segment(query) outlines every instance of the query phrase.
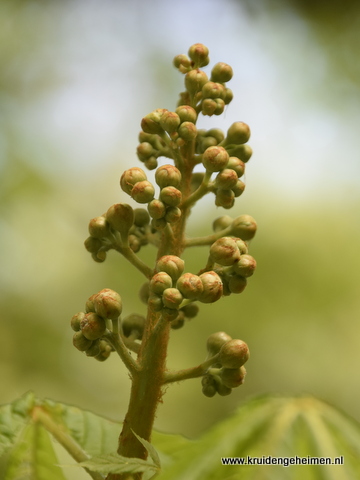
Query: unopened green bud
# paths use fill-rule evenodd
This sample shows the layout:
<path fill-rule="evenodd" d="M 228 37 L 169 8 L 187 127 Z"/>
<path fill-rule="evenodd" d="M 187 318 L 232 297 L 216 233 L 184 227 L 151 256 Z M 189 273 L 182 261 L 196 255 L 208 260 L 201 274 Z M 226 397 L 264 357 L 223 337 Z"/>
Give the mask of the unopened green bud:
<path fill-rule="evenodd" d="M 153 170 L 157 168 L 158 164 L 157 158 L 154 156 L 152 156 L 150 157 L 144 161 L 144 164 L 148 170 Z"/>
<path fill-rule="evenodd" d="M 226 396 L 232 393 L 232 389 L 226 386 L 222 383 L 219 381 L 220 382 L 216 384 L 217 393 L 221 396 Z"/>
<path fill-rule="evenodd" d="M 135 185 L 131 191 L 131 196 L 136 202 L 141 203 L 147 203 L 151 201 L 154 197 L 155 191 L 154 187 L 150 182 L 145 180 L 137 183 Z"/>
<path fill-rule="evenodd" d="M 214 99 L 219 98 L 223 98 L 225 95 L 225 89 L 223 85 L 222 84 L 209 81 L 203 86 L 202 91 L 203 98 L 210 98 Z"/>
<path fill-rule="evenodd" d="M 246 255 L 241 255 L 239 261 L 233 265 L 233 269 L 235 273 L 239 275 L 244 277 L 248 277 L 252 276 L 255 270 L 256 266 L 256 260 L 250 255 L 248 255 L 244 254 Z"/>
<path fill-rule="evenodd" d="M 215 179 L 215 186 L 216 188 L 225 189 L 233 189 L 236 185 L 238 181 L 238 177 L 235 171 L 231 169 L 225 168 L 218 173 Z"/>
<path fill-rule="evenodd" d="M 233 221 L 233 218 L 227 215 L 225 215 L 215 219 L 212 225 L 212 228 L 214 232 L 217 232 L 223 230 L 229 226 Z"/>
<path fill-rule="evenodd" d="M 91 345 L 86 351 L 86 356 L 93 357 L 94 357 L 100 354 L 100 347 L 99 340 L 94 340 Z"/>
<path fill-rule="evenodd" d="M 105 237 L 109 234 L 109 225 L 104 216 L 99 216 L 101 217 L 92 218 L 94 219 L 90 220 L 88 229 L 91 236 L 99 239 Z"/>
<path fill-rule="evenodd" d="M 100 353 L 94 357 L 96 360 L 101 361 L 105 361 L 110 355 L 113 349 L 112 348 L 105 340 L 100 340 L 99 343 Z"/>
<path fill-rule="evenodd" d="M 173 224 L 177 222 L 181 217 L 182 213 L 180 208 L 176 207 L 168 207 L 166 211 L 165 219 L 167 223 Z"/>
<path fill-rule="evenodd" d="M 181 174 L 179 170 L 174 166 L 169 164 L 170 165 L 164 165 L 158 168 L 155 173 L 155 179 L 160 188 L 171 186 L 176 187 L 180 185 L 181 179 Z"/>
<path fill-rule="evenodd" d="M 183 296 L 180 291 L 176 288 L 168 288 L 163 292 L 162 296 L 162 300 L 165 307 L 172 309 L 178 309 L 178 308 L 183 300 Z"/>
<path fill-rule="evenodd" d="M 163 128 L 160 124 L 160 120 L 162 116 L 168 110 L 164 109 L 157 109 L 144 117 L 141 121 L 141 126 L 142 130 L 146 133 L 153 134 L 160 134 L 164 132 Z"/>
<path fill-rule="evenodd" d="M 221 237 L 212 244 L 210 248 L 210 257 L 212 261 L 219 264 L 224 266 L 228 266 L 233 265 L 240 260 L 240 253 L 235 240 L 233 237 Z"/>
<path fill-rule="evenodd" d="M 159 272 L 166 272 L 175 282 L 180 277 L 183 272 L 184 268 L 184 261 L 179 257 L 172 255 L 165 255 L 158 260 L 156 266 L 156 270 Z"/>
<path fill-rule="evenodd" d="M 240 252 L 240 255 L 243 255 L 248 253 L 248 247 L 246 243 L 246 242 L 239 238 L 235 238 L 235 240 Z"/>
<path fill-rule="evenodd" d="M 184 313 L 180 310 L 179 309 L 177 317 L 172 321 L 171 322 L 171 327 L 172 329 L 177 330 L 183 327 L 185 322 L 185 317 Z"/>
<path fill-rule="evenodd" d="M 123 191 L 131 196 L 131 192 L 136 183 L 141 182 L 147 180 L 147 177 L 145 173 L 142 169 L 137 167 L 133 167 L 125 171 L 122 175 L 120 179 L 120 185 Z"/>
<path fill-rule="evenodd" d="M 91 255 L 94 261 L 98 263 L 103 263 L 106 259 L 106 257 L 107 255 L 105 250 L 101 250 L 96 253 L 94 253 Z"/>
<path fill-rule="evenodd" d="M 212 334 L 208 337 L 206 345 L 209 353 L 212 356 L 216 355 L 220 350 L 223 345 L 233 339 L 232 338 L 231 336 L 224 332 L 220 331 Z"/>
<path fill-rule="evenodd" d="M 196 93 L 201 91 L 203 86 L 208 80 L 206 73 L 198 69 L 196 70 L 192 70 L 188 72 L 185 76 L 185 86 L 187 90 L 190 94 L 196 94 Z"/>
<path fill-rule="evenodd" d="M 88 299 L 85 304 L 85 312 L 87 313 L 91 312 L 95 312 L 94 301 L 95 296 L 96 298 L 97 293 L 92 295 L 88 298 Z"/>
<path fill-rule="evenodd" d="M 141 242 L 137 236 L 135 235 L 129 235 L 128 240 L 129 246 L 134 253 L 137 253 L 141 248 Z"/>
<path fill-rule="evenodd" d="M 232 226 L 232 234 L 246 241 L 252 239 L 255 235 L 257 228 L 256 222 L 252 216 L 244 214 L 234 219 Z"/>
<path fill-rule="evenodd" d="M 229 388 L 236 388 L 243 384 L 245 379 L 246 374 L 246 370 L 244 366 L 242 366 L 234 369 L 230 368 L 222 368 L 220 373 L 220 377 L 223 384 L 224 385 Z"/>
<path fill-rule="evenodd" d="M 173 282 L 171 276 L 167 273 L 163 271 L 160 271 L 153 276 L 150 281 L 149 287 L 151 292 L 161 296 L 165 289 L 167 289 L 172 287 Z"/>
<path fill-rule="evenodd" d="M 180 124 L 181 121 L 179 116 L 175 112 L 167 111 L 161 116 L 160 120 L 160 124 L 161 126 L 166 132 L 171 133 L 175 132 L 178 128 Z"/>
<path fill-rule="evenodd" d="M 191 67 L 191 62 L 187 55 L 183 54 L 178 54 L 180 55 L 175 56 L 173 60 L 173 65 L 183 73 L 185 73 L 185 71 Z"/>
<path fill-rule="evenodd" d="M 81 331 L 77 331 L 73 336 L 73 345 L 80 351 L 84 351 L 88 349 L 91 345 L 92 343 L 92 341 L 88 339 L 83 335 Z"/>
<path fill-rule="evenodd" d="M 142 208 L 138 208 L 134 209 L 134 224 L 138 227 L 144 227 L 149 224 L 150 220 L 150 217 L 148 211 Z"/>
<path fill-rule="evenodd" d="M 204 45 L 200 43 L 199 43 L 192 45 L 189 49 L 188 54 L 190 58 L 194 63 L 196 66 L 201 67 L 208 65 L 209 61 L 209 57 L 208 56 L 209 52 L 208 48 Z"/>
<path fill-rule="evenodd" d="M 203 284 L 203 291 L 199 296 L 198 300 L 203 303 L 211 303 L 215 302 L 221 298 L 223 291 L 223 287 L 222 282 L 219 276 L 216 272 L 212 271 L 208 271 L 200 275 L 200 278 Z"/>
<path fill-rule="evenodd" d="M 138 339 L 141 339 L 143 335 L 146 320 L 144 316 L 136 314 L 130 314 L 122 319 L 121 324 L 124 336 L 127 337 L 131 335 L 136 335 Z"/>
<path fill-rule="evenodd" d="M 186 318 L 195 318 L 197 315 L 199 311 L 199 306 L 193 303 L 190 303 L 181 308 L 181 312 L 182 310 Z"/>
<path fill-rule="evenodd" d="M 203 115 L 210 116 L 214 115 L 218 107 L 217 102 L 213 99 L 209 98 L 205 98 L 201 103 L 201 112 Z"/>
<path fill-rule="evenodd" d="M 225 63 L 221 62 L 217 63 L 216 63 L 212 69 L 211 74 L 211 81 L 223 83 L 230 81 L 233 75 L 233 71 L 231 66 Z"/>
<path fill-rule="evenodd" d="M 235 200 L 235 195 L 233 191 L 231 190 L 218 189 L 216 192 L 215 201 L 215 205 L 218 206 L 222 207 L 226 209 L 229 209 L 233 207 Z"/>
<path fill-rule="evenodd" d="M 237 157 L 231 156 L 226 167 L 227 169 L 231 169 L 235 171 L 238 177 L 242 177 L 245 171 L 245 163 Z"/>
<path fill-rule="evenodd" d="M 193 300 L 198 298 L 203 291 L 203 285 L 200 277 L 194 274 L 190 273 L 186 273 L 181 275 L 178 280 L 176 285 L 178 289 L 182 294 L 185 298 Z"/>
<path fill-rule="evenodd" d="M 252 155 L 252 149 L 248 144 L 244 144 L 242 145 L 234 145 L 227 147 L 226 147 L 232 157 L 233 156 L 237 157 L 240 159 L 246 164 L 251 157 Z"/>
<path fill-rule="evenodd" d="M 163 307 L 162 299 L 161 297 L 155 294 L 150 294 L 148 301 L 148 305 L 150 309 L 156 312 L 158 312 L 162 310 L 164 306 Z"/>
<path fill-rule="evenodd" d="M 219 357 L 219 361 L 224 368 L 235 369 L 240 367 L 246 363 L 250 356 L 248 345 L 244 341 L 237 339 L 232 339 L 227 342 L 221 347 Z"/>
<path fill-rule="evenodd" d="M 225 105 L 227 105 L 232 101 L 233 97 L 233 93 L 231 89 L 230 88 L 226 88 L 225 91 L 224 101 Z"/>
<path fill-rule="evenodd" d="M 160 192 L 160 200 L 164 203 L 169 206 L 176 207 L 181 204 L 182 196 L 181 191 L 176 188 L 172 186 L 170 186 L 163 188 Z"/>
<path fill-rule="evenodd" d="M 234 294 L 238 294 L 243 292 L 246 287 L 247 283 L 247 279 L 245 277 L 238 275 L 234 275 L 229 278 L 228 284 L 230 292 Z"/>
<path fill-rule="evenodd" d="M 203 164 L 206 169 L 211 172 L 217 172 L 225 168 L 229 160 L 229 156 L 227 152 L 223 147 L 219 146 L 212 146 L 207 148 L 203 154 L 202 161 Z"/>
<path fill-rule="evenodd" d="M 149 282 L 145 282 L 141 287 L 139 291 L 139 297 L 141 301 L 145 304 L 149 303 L 148 302 L 149 296 L 150 295 Z"/>
<path fill-rule="evenodd" d="M 97 339 L 101 337 L 105 334 L 106 328 L 105 320 L 101 317 L 95 313 L 91 312 L 86 314 L 80 323 L 81 331 L 84 337 L 92 341 Z"/>
<path fill-rule="evenodd" d="M 150 157 L 154 154 L 154 149 L 152 145 L 148 142 L 143 142 L 139 144 L 137 148 L 137 152 L 138 158 L 142 161 L 144 161 Z"/>
<path fill-rule="evenodd" d="M 159 231 L 165 229 L 167 225 L 167 220 L 166 222 L 165 216 L 164 218 L 154 219 L 152 219 L 151 224 L 152 228 Z"/>
<path fill-rule="evenodd" d="M 189 122 L 195 124 L 197 119 L 197 114 L 194 108 L 188 105 L 182 105 L 178 107 L 177 107 L 175 111 L 179 117 L 182 123 L 185 122 Z"/>
<path fill-rule="evenodd" d="M 164 307 L 161 313 L 163 318 L 170 322 L 173 322 L 178 316 L 178 310 L 174 308 L 172 308 Z"/>
<path fill-rule="evenodd" d="M 239 180 L 235 183 L 237 184 L 230 189 L 233 191 L 234 195 L 236 198 L 240 196 L 244 191 L 246 186 L 245 183 L 240 180 Z"/>
<path fill-rule="evenodd" d="M 217 143 L 219 143 L 223 141 L 225 137 L 224 134 L 224 133 L 221 129 L 217 128 L 213 128 L 206 131 L 206 137 L 212 137 L 216 139 Z"/>
<path fill-rule="evenodd" d="M 234 122 L 230 127 L 227 132 L 227 134 L 226 141 L 227 145 L 238 144 L 243 144 L 247 142 L 249 140 L 250 136 L 250 129 L 248 125 L 246 123 L 242 122 Z"/>
<path fill-rule="evenodd" d="M 122 302 L 121 298 L 119 294 L 113 290 L 109 289 L 103 289 L 93 299 L 95 311 L 101 317 L 110 319 L 115 320 L 121 315 L 122 309 Z"/>
<path fill-rule="evenodd" d="M 186 121 L 182 123 L 178 129 L 179 138 L 180 136 L 185 142 L 189 142 L 195 139 L 197 135 L 197 129 L 194 123 L 187 121 Z"/>
<path fill-rule="evenodd" d="M 90 236 L 85 240 L 84 245 L 87 251 L 91 253 L 97 253 L 97 251 L 101 248 L 102 244 L 101 240 L 98 238 L 97 238 Z"/>
<path fill-rule="evenodd" d="M 159 219 L 164 217 L 166 213 L 166 206 L 162 201 L 155 199 L 148 204 L 148 209 L 150 216 L 154 219 Z"/>
<path fill-rule="evenodd" d="M 82 312 L 79 312 L 72 317 L 71 322 L 71 327 L 75 332 L 80 331 L 81 327 L 80 326 L 81 319 L 82 321 L 86 313 Z"/>
<path fill-rule="evenodd" d="M 223 99 L 219 98 L 218 98 L 216 99 L 215 100 L 215 101 L 217 105 L 214 114 L 218 116 L 219 115 L 221 115 L 224 111 L 225 107 L 225 103 Z"/>
<path fill-rule="evenodd" d="M 106 214 L 106 219 L 112 228 L 117 231 L 121 233 L 122 236 L 127 236 L 134 222 L 134 212 L 131 206 L 127 204 L 120 203 L 112 205 L 107 211 Z"/>
<path fill-rule="evenodd" d="M 202 386 L 202 393 L 206 396 L 210 398 L 212 397 L 217 393 L 216 382 L 213 376 L 211 375 L 204 375 L 202 378 L 201 382 Z"/>

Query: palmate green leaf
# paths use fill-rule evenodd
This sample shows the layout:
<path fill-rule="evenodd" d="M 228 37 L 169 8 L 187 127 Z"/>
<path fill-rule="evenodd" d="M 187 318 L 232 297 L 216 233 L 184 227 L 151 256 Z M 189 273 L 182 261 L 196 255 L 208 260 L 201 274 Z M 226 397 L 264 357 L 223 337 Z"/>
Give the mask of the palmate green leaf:
<path fill-rule="evenodd" d="M 274 480 L 327 480 L 358 480 L 360 476 L 360 425 L 352 419 L 333 407 L 319 400 L 309 397 L 292 398 L 276 396 L 264 396 L 252 400 L 245 404 L 231 417 L 213 427 L 198 441 L 183 449 L 179 458 L 159 475 L 158 480 L 238 480 Z M 344 465 L 291 465 L 287 467 L 280 465 L 223 465 L 221 461 L 223 457 L 241 457 L 247 459 L 247 456 L 258 457 L 266 462 L 275 457 L 305 457 L 330 457 L 332 461 L 337 457 L 343 457 Z"/>
<path fill-rule="evenodd" d="M 133 473 L 131 474 L 146 472 L 150 471 L 154 472 L 159 470 L 159 468 L 151 462 L 137 458 L 130 458 L 121 456 L 115 453 L 92 457 L 90 460 L 78 464 L 92 471 L 105 475 L 109 473 L 114 473 L 118 474 L 123 473 Z"/>
<path fill-rule="evenodd" d="M 158 453 L 153 445 L 144 439 L 139 436 L 133 431 L 132 431 L 136 438 L 137 438 L 147 451 L 155 466 L 159 469 L 161 468 L 161 462 Z"/>

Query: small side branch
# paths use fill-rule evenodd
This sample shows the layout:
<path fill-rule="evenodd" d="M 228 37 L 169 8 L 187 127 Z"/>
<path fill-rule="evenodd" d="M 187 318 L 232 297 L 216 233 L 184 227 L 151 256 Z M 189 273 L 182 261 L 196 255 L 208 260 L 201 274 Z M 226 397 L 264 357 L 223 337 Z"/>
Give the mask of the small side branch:
<path fill-rule="evenodd" d="M 169 371 L 165 373 L 164 378 L 164 384 L 171 383 L 193 378 L 197 378 L 205 375 L 209 368 L 216 363 L 218 358 L 218 354 L 217 354 L 199 365 L 195 367 L 174 372 Z"/>
<path fill-rule="evenodd" d="M 189 247 L 198 246 L 203 246 L 210 245 L 220 238 L 221 238 L 232 233 L 232 227 L 231 225 L 226 228 L 220 231 L 210 235 L 202 237 L 199 237 L 189 238 L 185 240 L 185 248 Z"/>
<path fill-rule="evenodd" d="M 119 333 L 109 332 L 105 337 L 113 347 L 120 357 L 129 371 L 132 375 L 139 371 L 140 368 L 138 364 L 131 355 L 127 347 L 121 337 Z"/>

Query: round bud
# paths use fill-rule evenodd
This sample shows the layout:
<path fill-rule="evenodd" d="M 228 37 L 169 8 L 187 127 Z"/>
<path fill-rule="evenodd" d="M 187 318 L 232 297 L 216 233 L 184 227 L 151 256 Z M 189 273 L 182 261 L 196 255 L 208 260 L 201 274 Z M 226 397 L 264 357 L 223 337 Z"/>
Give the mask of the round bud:
<path fill-rule="evenodd" d="M 179 117 L 182 123 L 185 122 L 189 122 L 195 124 L 197 119 L 197 114 L 194 108 L 188 105 L 182 105 L 178 107 L 177 107 L 175 111 Z"/>
<path fill-rule="evenodd" d="M 221 115 L 224 111 L 225 107 L 225 103 L 223 99 L 217 98 L 215 101 L 217 105 L 214 114 L 217 115 Z"/>
<path fill-rule="evenodd" d="M 166 132 L 171 133 L 175 132 L 179 126 L 181 121 L 179 116 L 175 112 L 167 111 L 161 116 L 160 120 L 160 124 L 161 126 Z"/>
<path fill-rule="evenodd" d="M 85 304 L 85 312 L 87 313 L 91 312 L 95 312 L 94 301 L 95 296 L 96 298 L 97 293 L 92 295 L 88 298 L 88 299 Z"/>
<path fill-rule="evenodd" d="M 223 384 L 224 385 L 229 388 L 235 388 L 243 384 L 245 379 L 246 374 L 246 370 L 244 366 L 241 366 L 241 367 L 233 369 L 227 368 L 222 368 L 220 373 L 220 377 Z"/>
<path fill-rule="evenodd" d="M 202 388 L 202 392 L 205 396 L 210 398 L 216 395 L 217 391 L 215 384 L 213 385 L 204 385 Z"/>
<path fill-rule="evenodd" d="M 203 303 L 211 303 L 215 302 L 221 298 L 223 291 L 223 287 L 222 282 L 219 276 L 216 272 L 212 271 L 208 271 L 200 275 L 200 278 L 203 284 L 203 291 L 199 296 L 198 300 Z"/>
<path fill-rule="evenodd" d="M 92 343 L 92 341 L 88 339 L 83 335 L 81 331 L 77 331 L 73 336 L 73 345 L 80 351 L 84 351 L 88 349 L 91 345 Z"/>
<path fill-rule="evenodd" d="M 240 253 L 235 240 L 233 237 L 221 237 L 212 244 L 210 248 L 210 257 L 212 261 L 219 264 L 224 266 L 228 266 L 232 265 L 240 260 Z"/>
<path fill-rule="evenodd" d="M 217 232 L 223 230 L 229 226 L 233 221 L 233 218 L 227 215 L 225 215 L 215 219 L 212 225 L 212 228 L 214 232 Z"/>
<path fill-rule="evenodd" d="M 86 313 L 82 312 L 79 312 L 72 317 L 71 322 L 71 327 L 75 332 L 80 331 L 81 327 L 80 326 L 81 319 L 82 321 Z"/>
<path fill-rule="evenodd" d="M 174 207 L 176 207 L 181 204 L 182 196 L 181 191 L 176 188 L 172 186 L 170 186 L 163 188 L 160 192 L 160 200 L 167 205 Z"/>
<path fill-rule="evenodd" d="M 202 162 L 205 168 L 209 171 L 213 172 L 217 172 L 223 169 L 227 165 L 229 158 L 227 151 L 223 147 L 219 146 L 212 146 L 207 148 L 203 154 L 202 158 Z"/>
<path fill-rule="evenodd" d="M 199 306 L 193 303 L 190 303 L 181 308 L 181 311 L 184 312 L 185 317 L 188 318 L 195 318 L 197 315 L 199 311 Z"/>
<path fill-rule="evenodd" d="M 171 329 L 177 330 L 183 327 L 185 322 L 185 317 L 184 313 L 180 310 L 178 313 L 177 317 L 172 321 L 171 322 Z"/>
<path fill-rule="evenodd" d="M 152 170 L 156 169 L 158 165 L 158 163 L 157 158 L 154 156 L 152 156 L 150 157 L 144 161 L 144 165 L 145 165 L 147 169 Z"/>
<path fill-rule="evenodd" d="M 208 337 L 206 346 L 209 353 L 212 356 L 216 355 L 220 350 L 223 345 L 229 341 L 232 340 L 232 337 L 226 333 L 221 331 L 222 332 L 217 332 L 212 334 Z"/>
<path fill-rule="evenodd" d="M 84 337 L 92 341 L 97 339 L 101 337 L 105 334 L 106 328 L 105 320 L 101 317 L 95 313 L 91 312 L 86 314 L 80 323 L 81 331 Z"/>
<path fill-rule="evenodd" d="M 170 322 L 173 322 L 178 316 L 178 310 L 174 308 L 163 307 L 161 314 L 164 319 Z"/>
<path fill-rule="evenodd" d="M 160 134 L 164 132 L 163 128 L 160 124 L 160 120 L 162 116 L 168 110 L 164 109 L 157 109 L 144 117 L 141 121 L 141 126 L 142 130 L 146 133 L 153 134 Z"/>
<path fill-rule="evenodd" d="M 214 99 L 206 98 L 201 102 L 201 112 L 203 115 L 210 116 L 214 115 L 216 110 L 217 110 L 217 104 L 215 100 Z"/>
<path fill-rule="evenodd" d="M 137 167 L 133 167 L 125 171 L 122 175 L 120 179 L 120 185 L 123 191 L 131 196 L 131 192 L 136 183 L 141 182 L 147 180 L 147 177 L 145 173 L 142 169 Z"/>
<path fill-rule="evenodd" d="M 121 315 L 122 309 L 122 301 L 120 295 L 116 292 L 110 289 L 103 289 L 95 296 L 93 301 L 94 305 L 95 311 L 101 317 L 110 319 L 115 320 Z"/>
<path fill-rule="evenodd" d="M 150 292 L 149 286 L 149 282 L 145 282 L 141 287 L 139 291 L 139 297 L 141 301 L 145 304 L 147 304 L 149 298 Z"/>
<path fill-rule="evenodd" d="M 150 294 L 148 301 L 148 307 L 152 310 L 156 312 L 162 311 L 164 307 L 162 302 L 162 298 L 159 296 L 155 294 Z"/>
<path fill-rule="evenodd" d="M 99 340 L 95 340 L 97 341 L 93 341 L 89 348 L 85 351 L 87 357 L 94 357 L 100 354 L 100 349 Z"/>
<path fill-rule="evenodd" d="M 159 231 L 164 229 L 167 225 L 167 220 L 166 222 L 165 216 L 164 218 L 156 219 L 152 219 L 151 224 L 152 228 Z"/>
<path fill-rule="evenodd" d="M 215 187 L 221 189 L 233 189 L 236 185 L 238 181 L 238 177 L 235 171 L 231 169 L 225 168 L 218 173 L 215 179 Z"/>
<path fill-rule="evenodd" d="M 149 224 L 150 220 L 150 217 L 148 211 L 142 208 L 138 208 L 134 209 L 134 224 L 138 227 L 144 227 Z"/>
<path fill-rule="evenodd" d="M 87 251 L 91 253 L 97 253 L 97 251 L 101 248 L 102 244 L 101 240 L 97 238 L 90 236 L 85 240 L 84 245 Z"/>
<path fill-rule="evenodd" d="M 202 67 L 208 65 L 209 61 L 209 57 L 208 56 L 209 52 L 208 48 L 204 45 L 200 43 L 199 43 L 192 45 L 189 49 L 188 54 L 190 58 L 194 63 L 197 66 Z"/>
<path fill-rule="evenodd" d="M 226 396 L 232 393 L 232 389 L 226 386 L 219 381 L 220 382 L 216 384 L 216 388 L 219 395 L 222 396 Z"/>
<path fill-rule="evenodd" d="M 231 89 L 230 88 L 226 88 L 225 90 L 224 101 L 225 105 L 227 105 L 232 101 L 233 97 L 233 93 Z"/>
<path fill-rule="evenodd" d="M 136 202 L 141 203 L 148 203 L 154 198 L 155 190 L 153 186 L 150 182 L 145 180 L 137 183 L 135 185 L 131 191 L 131 196 Z"/>
<path fill-rule="evenodd" d="M 104 216 L 100 216 L 100 217 L 93 218 L 89 223 L 88 229 L 91 236 L 96 238 L 99 239 L 105 237 L 109 234 L 109 225 Z"/>
<path fill-rule="evenodd" d="M 195 139 L 197 135 L 197 129 L 194 123 L 187 121 L 186 121 L 182 123 L 178 129 L 178 133 L 181 138 L 187 142 L 189 142 Z"/>
<path fill-rule="evenodd" d="M 180 291 L 176 288 L 168 288 L 166 289 L 165 289 L 162 295 L 162 300 L 165 307 L 172 309 L 178 309 L 183 300 L 183 297 Z"/>
<path fill-rule="evenodd" d="M 235 240 L 240 252 L 240 255 L 243 255 L 248 253 L 248 247 L 246 243 L 241 239 L 239 238 L 235 238 Z"/>
<path fill-rule="evenodd" d="M 128 240 L 129 246 L 134 253 L 136 253 L 140 250 L 141 246 L 141 243 L 139 239 L 136 235 L 129 235 Z"/>
<path fill-rule="evenodd" d="M 181 217 L 182 213 L 180 208 L 176 207 L 168 207 L 166 211 L 165 219 L 167 223 L 173 224 L 177 222 Z"/>
<path fill-rule="evenodd" d="M 227 145 L 236 144 L 243 144 L 247 142 L 249 140 L 250 136 L 250 129 L 248 125 L 246 123 L 242 122 L 234 122 L 230 127 L 227 132 L 227 134 L 226 141 Z"/>
<path fill-rule="evenodd" d="M 152 156 L 154 153 L 154 149 L 151 143 L 147 142 L 141 142 L 137 147 L 137 155 L 140 160 L 140 161 L 144 161 L 148 158 Z"/>
<path fill-rule="evenodd" d="M 255 270 L 256 266 L 256 260 L 251 255 L 247 255 L 245 254 L 246 255 L 241 255 L 239 261 L 233 265 L 233 269 L 236 274 L 241 276 L 244 277 L 248 277 L 252 276 Z"/>
<path fill-rule="evenodd" d="M 225 137 L 224 138 L 224 134 L 222 130 L 218 128 L 213 128 L 206 131 L 206 137 L 214 137 L 218 144 L 219 143 L 223 141 Z"/>
<path fill-rule="evenodd" d="M 153 219 L 159 219 L 164 217 L 166 213 L 166 206 L 162 201 L 155 199 L 148 204 L 148 211 L 150 215 Z"/>
<path fill-rule="evenodd" d="M 226 167 L 227 169 L 231 169 L 235 171 L 238 177 L 242 177 L 244 175 L 245 169 L 245 163 L 241 160 L 238 158 L 234 156 L 232 156 L 231 158 L 230 156 L 228 163 Z"/>
<path fill-rule="evenodd" d="M 102 250 L 101 250 L 96 253 L 94 253 L 91 255 L 94 261 L 96 261 L 98 263 L 103 263 L 106 259 L 106 251 Z"/>
<path fill-rule="evenodd" d="M 252 148 L 247 144 L 245 145 L 238 145 L 233 148 L 229 149 L 231 151 L 231 155 L 237 157 L 243 161 L 245 163 L 251 158 L 252 154 Z"/>
<path fill-rule="evenodd" d="M 171 186 L 176 187 L 180 185 L 181 179 L 181 174 L 179 170 L 175 166 L 171 165 L 163 165 L 158 168 L 155 173 L 155 179 L 160 188 Z"/>
<path fill-rule="evenodd" d="M 203 86 L 208 80 L 206 73 L 198 69 L 194 70 L 192 70 L 185 74 L 185 86 L 187 90 L 190 94 L 196 94 L 196 93 L 201 91 Z"/>
<path fill-rule="evenodd" d="M 163 271 L 161 271 L 157 273 L 151 278 L 149 286 L 150 292 L 158 295 L 162 295 L 163 291 L 167 289 L 172 287 L 172 279 L 169 274 Z"/>
<path fill-rule="evenodd" d="M 180 258 L 176 256 L 172 255 L 165 255 L 158 260 L 156 266 L 156 270 L 159 272 L 166 272 L 175 282 L 180 277 L 183 272 L 184 268 L 184 261 Z"/>
<path fill-rule="evenodd" d="M 243 192 L 244 192 L 246 184 L 240 180 L 238 180 L 235 186 L 234 186 L 230 189 L 233 191 L 234 195 L 236 198 L 240 196 Z"/>
<path fill-rule="evenodd" d="M 209 81 L 203 86 L 202 91 L 202 95 L 204 99 L 206 98 L 210 98 L 214 99 L 219 98 L 223 98 L 225 94 L 225 89 L 223 85 L 222 84 Z"/>
<path fill-rule="evenodd" d="M 222 207 L 225 209 L 229 209 L 233 207 L 235 200 L 235 195 L 233 191 L 232 190 L 228 190 L 218 189 L 216 192 L 215 201 L 215 205 L 218 206 Z"/>
<path fill-rule="evenodd" d="M 100 340 L 99 343 L 100 353 L 94 357 L 96 360 L 101 361 L 105 361 L 110 355 L 113 350 L 111 346 L 104 340 Z"/>
<path fill-rule="evenodd" d="M 134 222 L 134 212 L 131 206 L 127 204 L 120 203 L 112 205 L 107 211 L 106 214 L 106 219 L 112 228 L 117 231 L 121 233 L 121 235 L 127 236 Z"/>
<path fill-rule="evenodd" d="M 230 81 L 233 75 L 233 71 L 231 66 L 225 63 L 221 62 L 217 63 L 216 63 L 212 69 L 211 74 L 211 81 L 223 83 Z"/>
<path fill-rule="evenodd" d="M 224 368 L 231 369 L 235 369 L 240 367 L 246 363 L 250 356 L 248 345 L 244 341 L 237 339 L 232 339 L 224 344 L 221 348 L 219 354 L 219 361 Z"/>
<path fill-rule="evenodd" d="M 122 319 L 121 324 L 124 336 L 127 337 L 131 335 L 136 335 L 138 339 L 141 339 L 143 335 L 146 320 L 144 316 L 136 314 L 130 314 Z"/>
<path fill-rule="evenodd" d="M 190 68 L 191 64 L 191 62 L 187 55 L 183 54 L 178 54 L 180 55 L 175 56 L 173 60 L 173 64 L 175 67 L 176 68 L 180 69 L 180 67 L 186 68 Z"/>
<path fill-rule="evenodd" d="M 203 291 L 203 285 L 200 277 L 194 274 L 190 273 L 186 273 L 181 275 L 178 280 L 176 285 L 178 289 L 185 298 L 194 300 L 198 298 Z"/>
<path fill-rule="evenodd" d="M 245 277 L 238 275 L 234 275 L 229 278 L 228 285 L 230 292 L 236 294 L 242 293 L 246 287 L 247 283 L 247 279 Z"/>
<path fill-rule="evenodd" d="M 257 228 L 256 222 L 252 216 L 244 214 L 234 219 L 232 226 L 232 231 L 231 229 L 232 234 L 246 241 L 252 239 L 255 235 Z"/>

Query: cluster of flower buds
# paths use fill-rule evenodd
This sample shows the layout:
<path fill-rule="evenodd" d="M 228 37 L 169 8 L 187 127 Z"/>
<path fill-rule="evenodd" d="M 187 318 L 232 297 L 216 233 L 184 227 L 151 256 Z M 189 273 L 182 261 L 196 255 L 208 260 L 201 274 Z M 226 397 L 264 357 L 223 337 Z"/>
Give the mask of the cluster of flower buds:
<path fill-rule="evenodd" d="M 71 328 L 76 332 L 73 336 L 73 344 L 79 350 L 85 352 L 87 356 L 91 356 L 100 361 L 106 360 L 113 349 L 104 336 L 107 331 L 107 319 L 117 321 L 121 314 L 122 310 L 122 301 L 120 295 L 111 289 L 104 289 L 88 298 L 85 307 L 85 312 L 80 312 L 74 315 L 71 320 Z"/>
<path fill-rule="evenodd" d="M 234 339 L 224 332 L 218 332 L 211 335 L 207 341 L 208 358 L 217 358 L 212 366 L 202 378 L 202 391 L 205 396 L 212 397 L 217 393 L 222 396 L 230 394 L 233 389 L 243 384 L 246 374 L 246 370 L 244 366 L 250 355 L 248 347 L 246 343 L 238 339 Z"/>

